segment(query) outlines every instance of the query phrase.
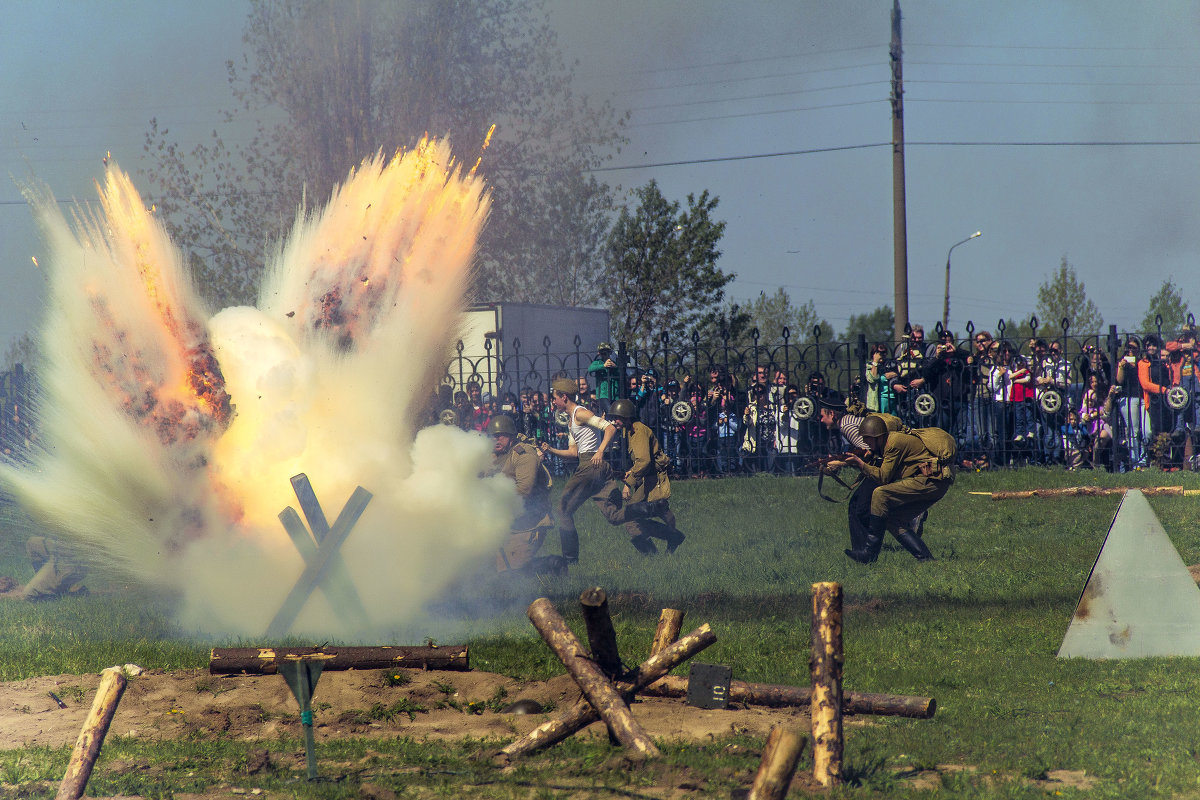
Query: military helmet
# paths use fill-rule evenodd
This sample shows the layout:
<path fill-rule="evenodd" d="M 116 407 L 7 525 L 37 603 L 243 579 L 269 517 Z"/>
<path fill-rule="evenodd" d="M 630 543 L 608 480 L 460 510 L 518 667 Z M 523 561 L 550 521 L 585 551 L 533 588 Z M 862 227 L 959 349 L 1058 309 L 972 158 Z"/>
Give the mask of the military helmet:
<path fill-rule="evenodd" d="M 517 434 L 517 429 L 511 416 L 500 414 L 491 418 L 487 426 L 486 431 L 488 435 L 494 436 L 503 434 L 514 438 Z"/>
<path fill-rule="evenodd" d="M 874 415 L 868 415 L 860 426 L 859 433 L 864 437 L 873 437 L 886 436 L 888 432 L 886 424 L 881 417 Z"/>
<path fill-rule="evenodd" d="M 609 415 L 620 418 L 624 420 L 633 420 L 636 416 L 636 410 L 632 401 L 628 399 L 622 398 L 614 401 L 609 408 Z"/>

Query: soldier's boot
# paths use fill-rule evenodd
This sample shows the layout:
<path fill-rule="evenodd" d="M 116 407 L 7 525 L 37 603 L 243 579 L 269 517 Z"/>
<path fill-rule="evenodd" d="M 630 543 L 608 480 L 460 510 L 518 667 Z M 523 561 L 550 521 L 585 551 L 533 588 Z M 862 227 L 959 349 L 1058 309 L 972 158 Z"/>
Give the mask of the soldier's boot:
<path fill-rule="evenodd" d="M 577 530 L 568 530 L 560 528 L 559 532 L 561 553 L 567 564 L 573 564 L 578 563 L 579 555 L 579 539 Z"/>
<path fill-rule="evenodd" d="M 649 535 L 644 534 L 630 538 L 630 542 L 638 551 L 644 555 L 654 555 L 658 552 L 657 548 Z"/>
<path fill-rule="evenodd" d="M 933 556 L 928 547 L 919 536 L 914 531 L 906 530 L 902 530 L 894 535 L 902 546 L 920 562 L 933 560 Z"/>
<path fill-rule="evenodd" d="M 862 547 L 858 549 L 845 549 L 845 554 L 852 559 L 863 564 L 873 563 L 877 558 L 882 546 L 887 520 L 886 516 L 871 515 L 870 520 L 870 528 L 864 537 Z"/>
<path fill-rule="evenodd" d="M 916 516 L 912 520 L 908 527 L 919 540 L 923 535 L 923 526 L 928 517 L 928 510 L 926 509 Z"/>

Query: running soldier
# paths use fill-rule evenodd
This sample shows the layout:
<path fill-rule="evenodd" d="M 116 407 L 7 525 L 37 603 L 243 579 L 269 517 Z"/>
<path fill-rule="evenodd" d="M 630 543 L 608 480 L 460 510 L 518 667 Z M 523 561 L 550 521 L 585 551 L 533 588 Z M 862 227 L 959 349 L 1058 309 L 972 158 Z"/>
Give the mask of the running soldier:
<path fill-rule="evenodd" d="M 488 474 L 502 474 L 513 480 L 523 504 L 522 511 L 513 522 L 510 534 L 497 553 L 496 572 L 516 571 L 530 567 L 543 543 L 549 529 L 554 526 L 550 514 L 550 500 L 551 476 L 543 465 L 541 456 L 535 446 L 522 440 L 511 417 L 502 414 L 494 417 L 488 422 L 487 433 L 494 439 L 494 460 Z"/>
<path fill-rule="evenodd" d="M 623 433 L 623 450 L 627 465 L 621 485 L 620 496 L 623 506 L 623 518 L 606 510 L 605 516 L 613 524 L 623 522 L 635 547 L 642 553 L 655 553 L 657 549 L 651 538 L 664 539 L 668 554 L 674 552 L 686 537 L 676 528 L 676 519 L 668 504 L 671 488 L 668 473 L 670 462 L 650 428 L 636 419 L 636 409 L 632 401 L 619 398 L 610 406 L 611 424 Z M 663 523 L 650 519 L 653 515 L 662 519 Z"/>

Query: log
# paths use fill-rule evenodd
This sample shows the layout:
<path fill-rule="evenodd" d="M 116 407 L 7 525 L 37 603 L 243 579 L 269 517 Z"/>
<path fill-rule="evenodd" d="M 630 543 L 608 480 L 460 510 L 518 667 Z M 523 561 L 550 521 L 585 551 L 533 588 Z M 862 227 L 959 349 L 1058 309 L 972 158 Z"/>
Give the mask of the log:
<path fill-rule="evenodd" d="M 928 697 L 853 692 L 843 690 L 843 714 L 859 714 L 927 719 L 932 718 L 936 711 L 936 700 Z M 744 682 L 734 679 L 730 686 L 730 702 L 773 707 L 808 707 L 811 703 L 812 688 Z M 667 675 L 644 689 L 640 694 L 659 697 L 682 698 L 687 696 L 688 680 L 685 676 Z"/>
<path fill-rule="evenodd" d="M 783 725 L 777 725 L 771 730 L 765 743 L 761 762 L 748 795 L 748 800 L 783 800 L 786 796 L 805 745 L 806 741 L 798 732 Z"/>
<path fill-rule="evenodd" d="M 56 800 L 78 800 L 82 797 L 119 702 L 128 683 L 120 668 L 112 667 L 101 672 L 101 680 L 92 706 L 85 720 L 73 750 L 67 769 L 56 796 Z"/>
<path fill-rule="evenodd" d="M 972 494 L 990 495 L 992 500 L 1030 499 L 1040 498 L 1122 496 L 1132 487 L 1111 487 L 1079 486 L 1077 487 L 1042 488 L 1032 490 L 985 492 L 972 492 Z M 1157 487 L 1133 487 L 1147 496 L 1180 496 L 1200 494 L 1200 490 L 1186 490 L 1181 486 L 1161 486 Z"/>
<path fill-rule="evenodd" d="M 618 676 L 622 672 L 623 668 L 607 603 L 607 593 L 600 587 L 593 587 L 584 591 L 579 598 L 582 609 L 592 659 L 604 674 L 610 678 Z"/>
<path fill-rule="evenodd" d="M 705 624 L 676 641 L 660 652 L 652 655 L 617 685 L 624 699 L 628 702 L 640 691 L 675 667 L 691 658 L 717 640 L 709 625 Z M 585 700 L 581 700 L 560 716 L 543 724 L 526 735 L 505 747 L 497 755 L 495 760 L 505 765 L 518 757 L 528 755 L 565 739 L 599 719 L 599 713 Z"/>
<path fill-rule="evenodd" d="M 530 605 L 527 614 L 534 626 L 562 662 L 582 691 L 586 699 L 604 720 L 614 738 L 639 757 L 657 757 L 661 753 L 641 727 L 633 718 L 627 704 L 602 670 L 590 658 L 548 598 L 539 598 Z"/>
<path fill-rule="evenodd" d="M 677 639 L 681 629 L 684 617 L 684 612 L 676 609 L 663 609 L 660 614 L 660 618 L 655 633 L 651 649 L 651 654 L 659 652 Z"/>
<path fill-rule="evenodd" d="M 842 631 L 842 600 L 841 585 L 830 582 L 813 584 L 813 606 L 810 668 L 812 679 L 812 689 L 810 712 L 814 745 L 814 779 L 822 786 L 830 788 L 841 784 L 844 746 L 842 718 L 842 672 L 843 662 Z"/>
<path fill-rule="evenodd" d="M 240 647 L 213 648 L 210 653 L 209 674 L 277 674 L 279 661 L 286 658 L 315 657 L 324 660 L 323 670 L 373 669 L 403 668 L 432 670 L 470 671 L 468 645 L 449 645 L 445 646 L 421 646 L 289 647 L 270 648 Z"/>

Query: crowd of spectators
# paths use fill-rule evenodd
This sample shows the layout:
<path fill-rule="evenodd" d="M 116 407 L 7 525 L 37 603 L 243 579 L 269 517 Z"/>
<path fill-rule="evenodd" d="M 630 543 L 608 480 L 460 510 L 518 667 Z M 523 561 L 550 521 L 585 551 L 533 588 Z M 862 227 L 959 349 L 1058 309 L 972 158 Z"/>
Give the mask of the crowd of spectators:
<path fill-rule="evenodd" d="M 1166 343 L 1159 334 L 1122 339 L 1115 360 L 1094 340 L 1081 343 L 1054 338 L 994 339 L 988 331 L 975 331 L 967 342 L 958 342 L 950 331 L 941 331 L 928 343 L 919 324 L 903 342 L 870 344 L 863 369 L 837 367 L 840 388 L 851 402 L 862 402 L 867 410 L 896 414 L 913 428 L 935 425 L 953 433 L 959 445 L 959 467 L 973 469 L 1031 465 L 1123 471 L 1154 466 L 1165 470 L 1200 469 L 1200 425 L 1195 398 L 1200 385 L 1194 327 L 1188 326 Z M 810 400 L 830 391 L 824 373 L 782 364 L 714 364 L 700 371 L 663 375 L 656 368 L 619 368 L 606 343 L 579 382 L 581 403 L 600 415 L 622 393 L 635 402 L 640 420 L 656 433 L 678 476 L 697 477 L 765 472 L 786 475 L 812 473 L 819 458 L 844 450 L 844 444 L 822 426 Z M 444 391 L 434 408 L 453 409 L 453 424 L 482 431 L 496 412 L 512 415 L 522 434 L 563 448 L 567 431 L 554 417 L 547 393 L 531 387 L 493 397 L 469 379 L 461 391 Z"/>

